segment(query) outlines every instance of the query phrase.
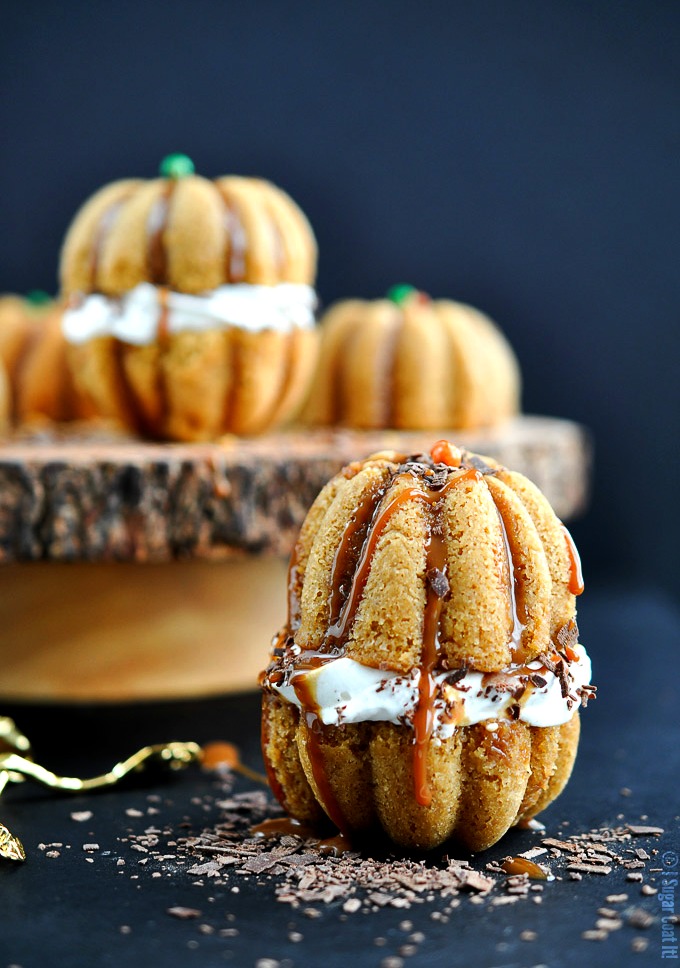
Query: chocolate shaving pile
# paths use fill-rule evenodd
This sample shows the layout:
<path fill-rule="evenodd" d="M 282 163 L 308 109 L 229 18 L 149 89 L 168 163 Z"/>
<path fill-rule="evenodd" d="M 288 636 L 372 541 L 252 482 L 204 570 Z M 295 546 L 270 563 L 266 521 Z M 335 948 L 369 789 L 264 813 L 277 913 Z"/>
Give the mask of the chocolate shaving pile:
<path fill-rule="evenodd" d="M 319 917 L 323 906 L 336 903 L 345 915 L 388 908 L 410 909 L 413 905 L 445 901 L 430 913 L 433 920 L 447 920 L 466 895 L 469 903 L 498 907 L 529 900 L 539 905 L 547 882 L 558 880 L 576 882 L 586 877 L 606 878 L 619 870 L 631 884 L 642 881 L 649 862 L 653 865 L 658 849 L 633 846 L 635 838 L 657 838 L 664 832 L 661 827 L 622 824 L 559 838 L 544 835 L 538 844 L 513 858 L 485 863 L 483 857 L 472 861 L 454 859 L 448 855 L 431 855 L 427 859 L 390 855 L 375 857 L 349 850 L 336 857 L 325 850 L 323 842 L 311 837 L 286 831 L 265 836 L 252 831 L 261 822 L 282 816 L 265 791 L 233 792 L 233 774 L 220 769 L 222 797 L 211 802 L 220 812 L 220 821 L 196 834 L 182 836 L 169 828 L 147 827 L 144 832 L 123 838 L 129 849 L 143 855 L 134 866 L 156 877 L 173 869 L 196 879 L 194 883 L 227 886 L 238 892 L 244 879 L 255 878 L 258 884 L 271 886 L 275 899 L 310 918 Z M 641 906 L 630 907 L 628 893 L 609 894 L 594 918 L 594 926 L 581 934 L 585 940 L 602 941 L 625 924 L 636 930 L 644 930 L 656 921 L 655 915 Z M 634 887 L 646 899 L 657 893 L 650 883 Z M 167 911 L 175 917 L 194 918 L 194 912 L 177 908 Z M 633 950 L 645 950 L 644 937 L 637 936 Z M 650 874 L 662 868 L 651 866 Z"/>

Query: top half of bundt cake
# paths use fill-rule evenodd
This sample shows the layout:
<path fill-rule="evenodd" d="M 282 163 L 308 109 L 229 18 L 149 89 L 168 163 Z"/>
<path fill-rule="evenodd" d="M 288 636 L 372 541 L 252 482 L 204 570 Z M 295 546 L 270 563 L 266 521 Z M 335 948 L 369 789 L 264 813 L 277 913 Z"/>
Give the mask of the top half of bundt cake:
<path fill-rule="evenodd" d="M 313 664 L 341 654 L 366 666 L 405 672 L 424 663 L 446 669 L 464 667 L 492 674 L 576 644 L 575 597 L 581 590 L 578 556 L 571 538 L 540 491 L 526 477 L 442 441 L 428 454 L 408 456 L 387 452 L 349 466 L 323 488 L 303 525 L 291 564 L 289 584 L 290 616 L 278 644 L 292 646 L 291 660 L 297 667 L 307 659 Z"/>

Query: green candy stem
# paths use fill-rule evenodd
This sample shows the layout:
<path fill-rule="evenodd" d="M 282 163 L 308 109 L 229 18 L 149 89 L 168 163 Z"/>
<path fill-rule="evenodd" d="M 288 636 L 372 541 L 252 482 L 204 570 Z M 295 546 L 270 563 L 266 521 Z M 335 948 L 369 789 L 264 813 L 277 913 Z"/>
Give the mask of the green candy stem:
<path fill-rule="evenodd" d="M 393 286 L 387 291 L 386 298 L 399 306 L 403 305 L 411 296 L 417 293 L 416 288 L 408 284 L 398 284 Z"/>
<path fill-rule="evenodd" d="M 161 176 L 166 178 L 177 179 L 193 174 L 195 170 L 194 164 L 188 156 L 180 153 L 175 153 L 167 156 L 163 159 L 160 165 L 159 170 Z"/>
<path fill-rule="evenodd" d="M 45 305 L 51 301 L 51 296 L 47 293 L 41 290 L 33 290 L 28 292 L 25 298 L 28 303 L 37 308 Z"/>

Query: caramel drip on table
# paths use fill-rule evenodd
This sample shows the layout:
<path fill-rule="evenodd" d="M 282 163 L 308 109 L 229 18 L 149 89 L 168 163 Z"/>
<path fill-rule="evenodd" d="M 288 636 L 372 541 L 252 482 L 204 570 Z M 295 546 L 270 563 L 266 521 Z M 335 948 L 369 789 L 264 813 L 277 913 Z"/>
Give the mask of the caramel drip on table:
<path fill-rule="evenodd" d="M 147 242 L 146 259 L 149 282 L 155 285 L 161 285 L 168 284 L 168 255 L 165 243 L 165 234 L 167 229 L 172 196 L 177 185 L 177 179 L 168 179 L 161 193 L 154 201 L 149 212 L 147 222 Z"/>
<path fill-rule="evenodd" d="M 310 839 L 315 836 L 315 832 L 313 828 L 296 819 L 286 816 L 276 817 L 266 819 L 250 828 L 250 833 L 256 836 L 265 837 L 293 835 L 305 839 Z"/>
<path fill-rule="evenodd" d="M 526 597 L 524 580 L 516 564 L 518 558 L 521 552 L 521 545 L 514 520 L 511 508 L 505 497 L 499 494 L 492 494 L 495 505 L 499 515 L 509 573 L 508 592 L 512 622 L 511 645 L 512 656 L 514 660 L 520 657 L 522 635 L 527 623 Z"/>
<path fill-rule="evenodd" d="M 561 527 L 565 538 L 570 564 L 570 575 L 568 587 L 569 592 L 576 596 L 581 595 L 584 589 L 584 584 L 580 557 L 574 541 L 568 529 L 562 524 Z"/>
<path fill-rule="evenodd" d="M 529 859 L 517 856 L 506 859 L 501 866 L 504 872 L 510 875 L 526 874 L 530 879 L 541 880 L 548 880 L 548 873 L 541 867 Z"/>
<path fill-rule="evenodd" d="M 318 852 L 324 855 L 339 856 L 344 853 L 352 850 L 352 845 L 345 834 L 339 833 L 334 836 L 322 839 L 315 828 L 298 820 L 286 816 L 269 818 L 250 828 L 251 835 L 265 838 L 279 836 L 295 836 L 305 840 L 315 840 Z"/>

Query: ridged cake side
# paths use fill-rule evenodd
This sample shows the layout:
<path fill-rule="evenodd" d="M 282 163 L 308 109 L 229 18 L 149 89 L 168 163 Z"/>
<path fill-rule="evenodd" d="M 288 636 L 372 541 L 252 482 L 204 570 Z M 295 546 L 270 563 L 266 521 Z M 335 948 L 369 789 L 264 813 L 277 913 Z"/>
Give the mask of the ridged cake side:
<path fill-rule="evenodd" d="M 47 421 L 62 421 L 90 416 L 91 412 L 83 401 L 76 396 L 67 361 L 67 347 L 61 329 L 62 307 L 50 299 L 36 304 L 17 295 L 0 296 L 0 363 L 6 371 L 7 383 L 5 391 L 8 418 L 15 424 Z"/>
<path fill-rule="evenodd" d="M 211 181 L 198 175 L 178 179 L 122 180 L 103 187 L 86 202 L 73 219 L 62 248 L 60 272 L 64 295 L 97 292 L 118 297 L 144 281 L 181 292 L 199 294 L 229 283 L 274 284 L 286 282 L 313 285 L 316 271 L 316 241 L 303 211 L 281 190 L 264 180 L 227 176 Z"/>
<path fill-rule="evenodd" d="M 320 362 L 304 415 L 311 424 L 339 424 L 363 428 L 393 427 L 403 429 L 456 428 L 461 429 L 495 425 L 517 413 L 519 406 L 520 378 L 518 365 L 509 343 L 491 320 L 475 308 L 449 300 L 429 300 L 417 294 L 398 305 L 388 300 L 373 301 L 349 300 L 336 304 L 322 317 Z"/>
<path fill-rule="evenodd" d="M 79 392 L 90 404 L 96 413 L 146 436 L 188 441 L 212 439 L 224 433 L 256 434 L 290 420 L 298 411 L 314 366 L 317 348 L 315 331 L 295 328 L 286 334 L 269 330 L 254 334 L 231 326 L 227 329 L 177 333 L 144 347 L 125 344 L 111 337 L 102 337 L 68 347 L 70 369 Z"/>
<path fill-rule="evenodd" d="M 342 831 L 363 833 L 381 827 L 396 844 L 415 849 L 431 849 L 453 837 L 471 851 L 483 850 L 499 840 L 516 822 L 536 816 L 558 796 L 569 779 L 577 752 L 580 724 L 578 711 L 564 726 L 532 727 L 522 723 L 502 723 L 492 734 L 484 724 L 462 727 L 450 738 L 428 747 L 427 776 L 433 799 L 425 806 L 413 798 L 413 739 L 411 731 L 389 723 L 366 723 L 324 727 L 310 740 L 310 729 L 296 707 L 272 696 L 265 696 L 263 712 L 263 748 L 273 789 L 288 813 L 303 822 L 318 824 L 327 815 Z"/>
<path fill-rule="evenodd" d="M 484 672 L 501 671 L 516 657 L 527 660 L 550 648 L 553 637 L 575 617 L 575 595 L 569 591 L 571 564 L 564 529 L 540 491 L 522 475 L 502 470 L 486 459 L 487 473 L 477 472 L 446 491 L 441 498 L 440 517 L 446 551 L 445 560 L 450 592 L 442 607 L 437 646 L 443 660 L 451 669 L 463 664 Z M 426 548 L 430 525 L 429 490 L 426 481 L 399 471 L 399 461 L 384 455 L 366 462 L 349 478 L 338 476 L 322 491 L 314 507 L 314 527 L 304 528 L 298 540 L 296 573 L 300 591 L 301 618 L 294 640 L 304 649 L 323 649 L 328 630 L 334 623 L 332 588 L 350 582 L 369 522 L 403 493 L 407 498 L 397 506 L 375 541 L 365 585 L 344 644 L 347 656 L 367 665 L 406 670 L 419 663 L 423 647 L 423 614 L 426 596 Z M 344 536 L 347 546 L 343 562 L 336 555 Z M 390 596 L 389 588 L 399 588 L 399 596 Z"/>

